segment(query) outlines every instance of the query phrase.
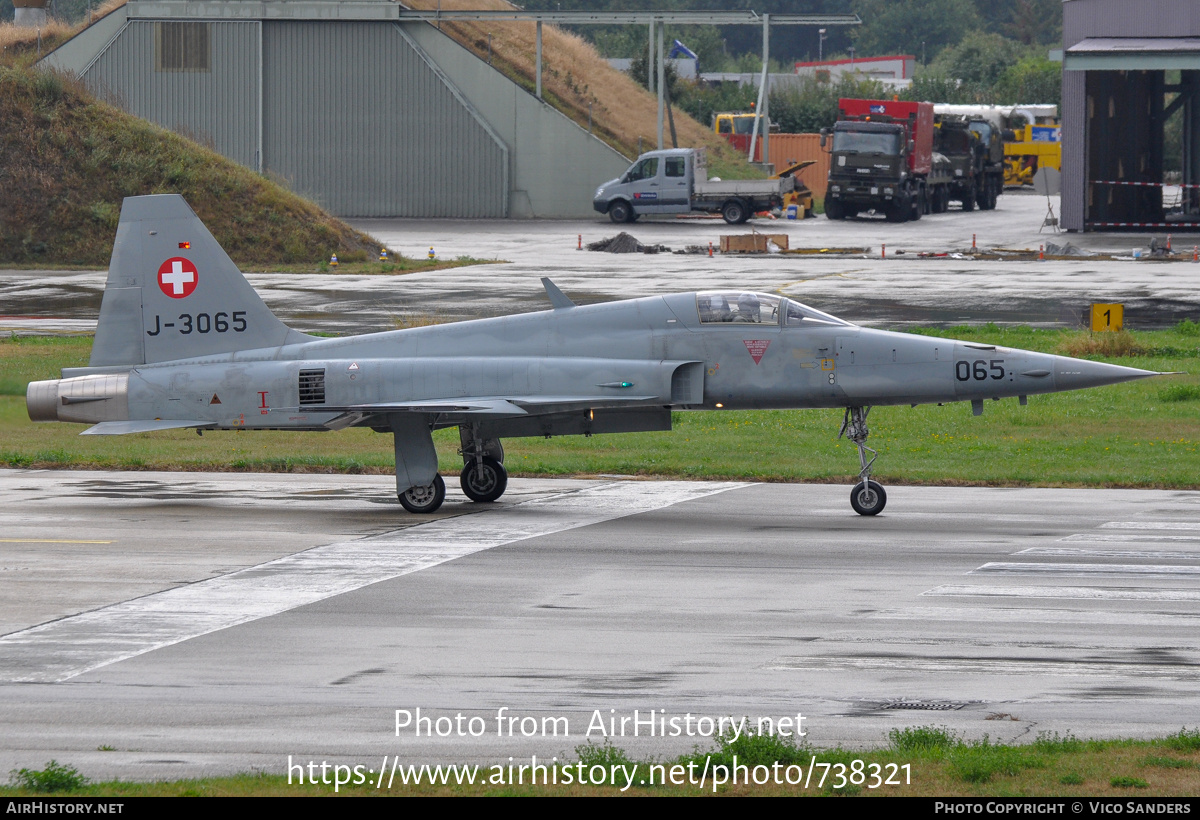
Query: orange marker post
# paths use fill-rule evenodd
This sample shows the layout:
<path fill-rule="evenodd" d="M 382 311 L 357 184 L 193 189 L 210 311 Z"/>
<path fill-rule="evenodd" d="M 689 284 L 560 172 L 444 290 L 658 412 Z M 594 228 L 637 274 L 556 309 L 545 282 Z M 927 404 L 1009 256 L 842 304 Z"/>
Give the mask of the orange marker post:
<path fill-rule="evenodd" d="M 881 258 L 886 258 L 886 244 L 881 244 Z"/>
<path fill-rule="evenodd" d="M 578 236 L 578 241 L 577 250 L 581 251 L 582 249 L 582 236 L 580 233 Z"/>

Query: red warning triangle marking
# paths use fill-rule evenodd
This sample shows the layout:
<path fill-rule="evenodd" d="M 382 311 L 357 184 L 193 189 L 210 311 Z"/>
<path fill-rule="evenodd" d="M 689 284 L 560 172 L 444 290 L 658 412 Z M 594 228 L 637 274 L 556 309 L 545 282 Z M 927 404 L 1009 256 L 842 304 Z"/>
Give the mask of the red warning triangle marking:
<path fill-rule="evenodd" d="M 770 344 L 770 340 L 744 340 L 744 344 L 754 361 L 756 365 L 758 365 Z"/>
<path fill-rule="evenodd" d="M 210 405 L 216 405 L 223 404 L 215 392 L 210 402 Z"/>

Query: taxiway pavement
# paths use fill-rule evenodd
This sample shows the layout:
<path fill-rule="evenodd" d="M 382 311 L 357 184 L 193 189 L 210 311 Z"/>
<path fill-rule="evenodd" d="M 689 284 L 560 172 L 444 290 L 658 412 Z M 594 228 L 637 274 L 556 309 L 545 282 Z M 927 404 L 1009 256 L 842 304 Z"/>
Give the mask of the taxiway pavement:
<path fill-rule="evenodd" d="M 1022 741 L 1047 731 L 1084 737 L 1159 736 L 1193 724 L 1200 709 L 1200 492 L 894 487 L 885 514 L 871 520 L 851 513 L 845 486 L 594 480 L 513 480 L 497 505 L 472 505 L 454 491 L 435 520 L 406 515 L 394 501 L 390 477 L 124 473 L 0 470 L 0 568 L 5 589 L 0 663 L 0 769 L 41 766 L 53 757 L 97 778 L 174 778 L 252 770 L 285 773 L 288 758 L 376 766 L 385 754 L 413 763 L 573 758 L 594 717 L 617 717 L 804 717 L 805 740 L 816 745 L 882 745 L 890 728 L 934 724 L 974 737 Z M 411 727 L 396 733 L 395 711 L 419 709 L 425 717 L 480 717 L 482 736 L 416 737 Z M 669 755 L 711 745 L 705 736 L 649 737 L 611 738 L 635 756 Z M 567 718 L 570 735 L 496 736 L 498 712 L 510 717 Z"/>
<path fill-rule="evenodd" d="M 957 252 L 972 247 L 1033 249 L 1050 242 L 1126 254 L 1149 243 L 1146 235 L 1038 233 L 1047 201 L 1033 194 L 1005 193 L 996 211 L 949 212 L 898 226 L 873 217 L 834 222 L 824 218 L 797 221 L 761 219 L 731 227 L 719 219 L 655 219 L 617 227 L 604 218 L 571 221 L 461 220 L 357 220 L 354 224 L 406 256 L 423 258 L 432 246 L 440 258 L 502 259 L 506 262 L 398 276 L 336 274 L 252 274 L 248 277 L 274 311 L 290 325 L 308 332 L 363 333 L 419 324 L 542 310 L 550 307 L 538 280 L 547 275 L 577 302 L 588 303 L 690 290 L 717 289 L 757 290 L 784 294 L 855 323 L 898 329 L 913 324 L 940 326 L 991 321 L 1049 326 L 1077 326 L 1091 302 L 1123 302 L 1128 328 L 1167 327 L 1185 318 L 1200 319 L 1200 265 L 1185 261 L 1103 261 L 1082 257 L 1065 261 L 973 260 L 965 257 L 920 258 L 918 251 Z M 0 332 L 86 332 L 94 328 L 106 275 L 102 272 L 0 271 Z M 616 254 L 575 250 L 579 245 L 613 236 L 623 229 L 645 244 L 663 244 L 675 249 L 719 243 L 721 234 L 787 233 L 792 248 L 865 247 L 870 251 L 860 256 Z M 1190 248 L 1188 238 L 1174 236 L 1174 248 Z"/>

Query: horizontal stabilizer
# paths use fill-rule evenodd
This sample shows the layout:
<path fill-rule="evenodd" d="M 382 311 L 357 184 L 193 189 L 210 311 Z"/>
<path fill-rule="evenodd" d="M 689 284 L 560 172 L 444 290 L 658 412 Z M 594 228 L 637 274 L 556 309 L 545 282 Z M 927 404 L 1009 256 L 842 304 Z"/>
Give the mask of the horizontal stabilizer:
<path fill-rule="evenodd" d="M 211 421 L 189 420 L 131 420 L 129 421 L 115 421 L 99 423 L 83 431 L 80 435 L 122 435 L 172 429 L 189 428 L 211 429 L 217 427 L 217 423 Z"/>

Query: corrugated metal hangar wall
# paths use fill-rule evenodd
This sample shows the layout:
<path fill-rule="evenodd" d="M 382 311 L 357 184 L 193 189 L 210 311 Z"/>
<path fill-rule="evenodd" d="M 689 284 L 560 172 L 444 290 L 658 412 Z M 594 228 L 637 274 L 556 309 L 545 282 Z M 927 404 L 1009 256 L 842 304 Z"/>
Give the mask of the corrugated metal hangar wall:
<path fill-rule="evenodd" d="M 264 20 L 261 3 L 235 2 L 130 2 L 49 55 L 42 63 L 77 73 L 91 88 L 126 110 L 207 145 L 239 163 L 276 178 L 340 216 L 464 217 L 576 217 L 592 215 L 591 198 L 596 184 L 623 173 L 629 161 L 427 24 L 369 19 L 273 19 L 291 8 L 297 13 L 385 8 L 393 4 L 284 3 Z M 212 19 L 224 15 L 250 19 Z"/>
<path fill-rule="evenodd" d="M 1158 229 L 1200 229 L 1200 4 L 1194 0 L 1148 0 L 1133 5 L 1125 0 L 1065 0 L 1064 11 L 1062 225 L 1069 230 Z M 1181 117 L 1182 187 L 1177 203 L 1164 203 L 1165 124 L 1173 117 Z"/>

